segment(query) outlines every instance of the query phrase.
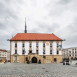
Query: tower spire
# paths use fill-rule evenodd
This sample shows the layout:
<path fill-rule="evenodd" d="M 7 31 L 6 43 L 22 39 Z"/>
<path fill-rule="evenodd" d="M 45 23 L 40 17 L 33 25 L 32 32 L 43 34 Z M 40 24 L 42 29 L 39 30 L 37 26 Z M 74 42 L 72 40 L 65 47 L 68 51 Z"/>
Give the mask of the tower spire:
<path fill-rule="evenodd" d="M 25 20 L 25 28 L 24 33 L 27 33 L 27 29 L 26 22 L 26 17 Z"/>

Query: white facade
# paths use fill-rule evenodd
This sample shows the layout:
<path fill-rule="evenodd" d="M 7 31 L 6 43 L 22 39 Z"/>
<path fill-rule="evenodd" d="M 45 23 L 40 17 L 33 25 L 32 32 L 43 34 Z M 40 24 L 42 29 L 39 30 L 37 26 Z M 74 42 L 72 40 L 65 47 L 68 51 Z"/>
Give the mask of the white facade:
<path fill-rule="evenodd" d="M 11 51 L 12 49 L 11 55 L 15 53 L 15 43 L 13 41 L 11 45 Z"/>
<path fill-rule="evenodd" d="M 43 55 L 43 42 L 40 41 L 39 44 L 39 53 L 38 51 L 39 55 Z"/>
<path fill-rule="evenodd" d="M 25 43 L 25 55 L 28 55 L 29 51 L 29 42 L 27 40 Z"/>
<path fill-rule="evenodd" d="M 50 43 L 48 42 L 45 43 L 46 55 L 50 55 Z M 48 45 L 47 46 L 47 44 L 48 44 Z"/>
<path fill-rule="evenodd" d="M 20 55 L 22 55 L 22 42 L 18 42 L 17 45 L 17 53 Z"/>
<path fill-rule="evenodd" d="M 43 55 L 43 50 L 45 49 L 45 54 L 44 55 L 51 55 L 50 52 L 50 41 L 45 41 L 45 47 L 44 49 L 43 46 L 43 41 L 38 41 L 38 53 L 39 55 Z M 16 41 L 17 43 L 17 54 L 22 55 L 22 46 L 23 42 L 21 41 Z M 30 42 L 31 41 L 25 41 L 24 44 L 25 55 L 28 55 L 30 48 L 29 46 Z M 57 55 L 57 42 L 55 41 L 53 41 L 52 44 L 52 55 Z M 11 41 L 11 54 L 12 56 L 15 52 L 15 42 L 13 41 Z M 36 53 L 36 41 L 32 41 L 31 45 L 32 43 L 32 53 Z M 61 47 L 59 47 L 59 54 L 58 55 L 62 55 L 61 51 Z M 58 44 L 61 45 L 61 40 Z"/>
<path fill-rule="evenodd" d="M 55 55 L 56 55 L 57 50 L 57 46 L 56 42 L 53 42 L 52 46 L 53 46 L 52 50 L 52 54 Z"/>
<path fill-rule="evenodd" d="M 36 53 L 36 42 L 34 40 L 32 43 L 32 53 Z"/>

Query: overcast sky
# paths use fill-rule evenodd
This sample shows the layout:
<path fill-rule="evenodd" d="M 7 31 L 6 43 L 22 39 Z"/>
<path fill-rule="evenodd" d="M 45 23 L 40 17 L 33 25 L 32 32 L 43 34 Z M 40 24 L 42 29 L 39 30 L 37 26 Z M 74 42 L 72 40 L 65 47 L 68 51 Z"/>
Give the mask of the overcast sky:
<path fill-rule="evenodd" d="M 77 0 L 0 0 L 0 49 L 7 49 L 9 50 L 10 48 L 9 41 L 6 40 L 12 38 L 12 36 L 13 36 L 18 33 L 23 33 L 24 31 L 25 22 L 25 18 L 26 16 L 26 21 L 27 29 L 29 33 L 53 33 L 60 37 L 60 38 L 65 39 L 67 40 L 63 42 L 63 48 L 73 47 L 77 47 Z"/>

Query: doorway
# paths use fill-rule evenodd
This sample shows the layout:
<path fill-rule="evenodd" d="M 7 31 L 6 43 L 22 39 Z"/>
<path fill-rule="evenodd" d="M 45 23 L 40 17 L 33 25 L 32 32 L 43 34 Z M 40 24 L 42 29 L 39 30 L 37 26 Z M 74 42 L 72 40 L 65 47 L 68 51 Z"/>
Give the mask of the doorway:
<path fill-rule="evenodd" d="M 13 58 L 13 62 L 16 63 L 18 62 L 18 56 L 14 56 Z"/>
<path fill-rule="evenodd" d="M 37 63 L 37 58 L 35 57 L 33 57 L 31 61 L 33 62 L 31 63 Z"/>
<path fill-rule="evenodd" d="M 57 60 L 58 59 L 54 58 L 54 62 L 57 62 Z"/>

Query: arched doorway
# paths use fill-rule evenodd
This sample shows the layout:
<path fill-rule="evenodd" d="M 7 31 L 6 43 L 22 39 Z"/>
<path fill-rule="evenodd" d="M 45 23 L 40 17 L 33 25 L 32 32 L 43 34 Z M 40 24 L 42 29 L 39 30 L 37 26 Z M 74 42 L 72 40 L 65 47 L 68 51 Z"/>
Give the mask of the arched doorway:
<path fill-rule="evenodd" d="M 35 57 L 33 57 L 31 61 L 33 62 L 31 63 L 37 63 L 37 58 Z"/>

